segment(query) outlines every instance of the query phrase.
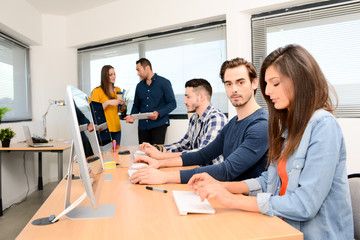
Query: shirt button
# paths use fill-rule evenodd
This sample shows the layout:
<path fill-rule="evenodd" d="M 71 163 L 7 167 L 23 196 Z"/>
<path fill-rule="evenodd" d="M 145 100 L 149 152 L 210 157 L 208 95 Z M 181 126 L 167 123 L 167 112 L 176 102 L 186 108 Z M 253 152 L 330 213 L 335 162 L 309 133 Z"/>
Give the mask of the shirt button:
<path fill-rule="evenodd" d="M 149 88 L 148 91 L 149 92 L 150 92 Z"/>
<path fill-rule="evenodd" d="M 280 189 L 280 187 L 277 187 L 277 189 Z"/>
<path fill-rule="evenodd" d="M 148 122 L 148 120 L 145 121 Z"/>
<path fill-rule="evenodd" d="M 148 107 L 148 105 L 145 106 Z"/>
<path fill-rule="evenodd" d="M 296 165 L 297 170 L 299 167 L 299 165 Z"/>
<path fill-rule="evenodd" d="M 146 98 L 149 99 L 149 97 Z"/>

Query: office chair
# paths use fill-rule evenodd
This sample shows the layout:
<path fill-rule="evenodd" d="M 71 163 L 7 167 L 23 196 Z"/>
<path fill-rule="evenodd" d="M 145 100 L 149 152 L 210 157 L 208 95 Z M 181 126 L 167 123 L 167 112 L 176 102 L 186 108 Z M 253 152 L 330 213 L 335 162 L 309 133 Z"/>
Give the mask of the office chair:
<path fill-rule="evenodd" d="M 356 174 L 352 174 L 348 175 L 348 179 L 349 183 L 351 198 L 353 214 L 354 222 L 354 235 L 355 239 L 359 239 L 360 240 L 360 190 L 360 173 L 354 173 Z"/>

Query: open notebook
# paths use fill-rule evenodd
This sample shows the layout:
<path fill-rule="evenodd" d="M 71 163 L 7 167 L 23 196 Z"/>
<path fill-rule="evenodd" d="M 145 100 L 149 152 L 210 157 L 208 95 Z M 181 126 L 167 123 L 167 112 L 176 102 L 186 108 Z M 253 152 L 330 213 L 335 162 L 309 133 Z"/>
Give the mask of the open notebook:
<path fill-rule="evenodd" d="M 215 212 L 214 208 L 211 205 L 206 199 L 202 202 L 201 201 L 200 197 L 198 196 L 194 193 L 190 191 L 172 191 L 174 196 L 175 202 L 179 211 L 180 215 L 186 215 L 189 213 L 203 213 L 214 214 Z"/>

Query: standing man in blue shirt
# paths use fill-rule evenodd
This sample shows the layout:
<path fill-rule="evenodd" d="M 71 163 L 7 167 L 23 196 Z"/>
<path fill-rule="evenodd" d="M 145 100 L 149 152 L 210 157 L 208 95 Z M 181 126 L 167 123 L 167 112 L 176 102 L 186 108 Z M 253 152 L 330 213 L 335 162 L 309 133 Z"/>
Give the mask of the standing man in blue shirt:
<path fill-rule="evenodd" d="M 148 117 L 148 119 L 139 120 L 138 127 L 138 132 L 139 144 L 146 142 L 153 144 L 164 144 L 166 131 L 169 124 L 169 113 L 176 108 L 176 102 L 172 86 L 169 80 L 154 73 L 153 73 L 151 64 L 149 60 L 145 58 L 141 58 L 136 63 L 137 74 L 141 79 L 136 88 L 134 102 L 131 112 L 131 114 L 151 112 L 154 113 Z M 124 118 L 127 123 L 134 123 L 134 118 L 130 115 Z"/>

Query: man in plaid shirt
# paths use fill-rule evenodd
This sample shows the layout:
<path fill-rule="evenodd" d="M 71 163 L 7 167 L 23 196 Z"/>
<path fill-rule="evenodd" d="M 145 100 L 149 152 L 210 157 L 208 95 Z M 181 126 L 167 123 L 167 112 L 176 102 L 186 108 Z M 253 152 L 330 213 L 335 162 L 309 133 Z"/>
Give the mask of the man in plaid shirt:
<path fill-rule="evenodd" d="M 212 88 L 209 82 L 204 79 L 193 79 L 186 82 L 185 87 L 185 98 L 184 102 L 189 112 L 195 112 L 190 119 L 188 129 L 184 137 L 177 142 L 156 148 L 148 143 L 144 143 L 140 145 L 140 149 L 144 151 L 149 156 L 158 160 L 170 158 L 183 155 L 189 152 L 194 152 L 204 147 L 214 140 L 227 122 L 227 119 L 225 115 L 211 104 Z M 222 154 L 216 158 L 212 160 L 212 164 L 216 164 L 220 163 L 224 160 Z"/>

